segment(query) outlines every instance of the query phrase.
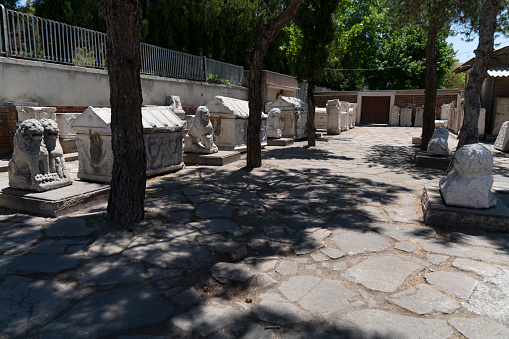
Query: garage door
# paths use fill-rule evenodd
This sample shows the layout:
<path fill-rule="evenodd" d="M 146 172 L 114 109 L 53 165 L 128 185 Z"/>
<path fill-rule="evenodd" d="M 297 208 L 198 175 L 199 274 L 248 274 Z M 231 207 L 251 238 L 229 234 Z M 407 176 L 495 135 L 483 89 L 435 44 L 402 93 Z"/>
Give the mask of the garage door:
<path fill-rule="evenodd" d="M 361 123 L 366 124 L 389 124 L 390 104 L 391 96 L 362 96 Z"/>

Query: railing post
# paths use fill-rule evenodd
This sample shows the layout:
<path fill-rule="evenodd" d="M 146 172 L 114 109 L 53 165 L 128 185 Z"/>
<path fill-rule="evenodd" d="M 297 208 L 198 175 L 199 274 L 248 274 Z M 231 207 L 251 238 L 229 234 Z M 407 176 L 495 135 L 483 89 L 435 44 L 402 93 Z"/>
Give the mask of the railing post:
<path fill-rule="evenodd" d="M 205 55 L 203 56 L 204 70 L 204 80 L 206 83 L 208 75 L 207 63 L 207 59 Z"/>
<path fill-rule="evenodd" d="M 9 56 L 10 53 L 9 48 L 8 38 L 7 29 L 7 19 L 6 10 L 4 6 L 0 5 L 2 12 L 2 28 L 3 34 L 0 34 L 0 48 L 2 53 L 6 52 L 5 53 L 6 56 Z M 4 48 L 5 45 L 5 50 Z"/>

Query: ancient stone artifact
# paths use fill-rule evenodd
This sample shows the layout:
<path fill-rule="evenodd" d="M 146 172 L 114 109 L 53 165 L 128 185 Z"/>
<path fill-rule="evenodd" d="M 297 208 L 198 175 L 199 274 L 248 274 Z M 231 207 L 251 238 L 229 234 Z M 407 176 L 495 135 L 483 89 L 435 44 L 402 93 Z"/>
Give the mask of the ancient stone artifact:
<path fill-rule="evenodd" d="M 420 107 L 417 107 L 416 110 L 416 114 L 414 123 L 414 127 L 422 127 L 423 125 L 423 118 L 424 108 Z"/>
<path fill-rule="evenodd" d="M 341 129 L 340 114 L 340 102 L 337 98 L 333 100 L 328 100 L 326 104 L 327 120 L 327 134 L 335 135 L 340 134 Z"/>
<path fill-rule="evenodd" d="M 56 113 L 56 121 L 58 125 L 59 129 L 59 133 L 60 143 L 65 154 L 66 153 L 75 152 L 77 151 L 75 139 L 76 139 L 76 132 L 72 129 L 71 125 L 81 113 Z"/>
<path fill-rule="evenodd" d="M 357 104 L 355 103 L 349 103 L 348 108 L 348 118 L 349 116 L 348 124 L 348 128 L 350 128 L 350 129 L 355 127 L 355 121 L 357 114 Z"/>
<path fill-rule="evenodd" d="M 9 184 L 10 188 L 40 192 L 46 191 L 70 185 L 72 184 L 72 179 L 68 174 L 63 156 L 63 152 L 58 139 L 59 130 L 56 122 L 50 119 L 42 119 L 39 121 L 35 119 L 28 119 L 21 123 L 15 134 L 13 142 L 13 153 L 8 166 Z"/>
<path fill-rule="evenodd" d="M 273 139 L 280 139 L 282 134 L 281 129 L 277 128 L 281 116 L 281 112 L 279 108 L 274 108 L 268 113 L 267 124 L 267 137 Z"/>
<path fill-rule="evenodd" d="M 213 133 L 214 141 L 220 150 L 239 151 L 243 151 L 247 150 L 247 128 L 249 113 L 249 102 L 244 100 L 221 96 L 216 96 L 208 102 L 206 105 L 210 112 L 210 117 L 213 127 Z M 260 134 L 261 147 L 267 146 L 267 115 L 261 111 L 262 119 Z"/>
<path fill-rule="evenodd" d="M 307 119 L 307 104 L 298 98 L 292 97 L 280 96 L 277 100 L 267 105 L 267 110 L 271 110 L 273 108 L 279 108 L 281 111 L 280 125 L 278 125 L 282 132 L 282 137 L 286 138 L 301 139 L 306 137 L 305 127 Z"/>
<path fill-rule="evenodd" d="M 166 97 L 166 103 L 173 112 L 182 120 L 184 120 L 184 117 L 186 113 L 182 107 L 180 96 L 171 95 Z"/>
<path fill-rule="evenodd" d="M 495 149 L 497 149 L 504 152 L 509 152 L 509 121 L 507 121 L 502 124 L 499 133 L 494 144 Z"/>
<path fill-rule="evenodd" d="M 435 130 L 428 144 L 427 149 L 427 155 L 436 156 L 447 156 L 450 154 L 448 146 L 448 142 L 449 132 L 446 127 L 439 127 L 435 129 Z"/>
<path fill-rule="evenodd" d="M 389 125 L 392 126 L 399 126 L 399 121 L 400 111 L 401 109 L 397 106 L 393 106 L 390 113 L 389 121 Z"/>
<path fill-rule="evenodd" d="M 44 118 L 49 119 L 56 120 L 55 111 L 56 113 L 56 107 L 48 107 L 26 106 L 15 106 L 18 114 L 18 122 L 22 123 L 20 122 L 30 119 L 34 119 L 39 120 Z"/>
<path fill-rule="evenodd" d="M 184 152 L 205 154 L 218 153 L 218 147 L 214 144 L 213 137 L 213 127 L 210 118 L 210 112 L 206 106 L 200 106 L 197 110 L 190 128 L 184 139 Z"/>
<path fill-rule="evenodd" d="M 402 108 L 400 112 L 400 126 L 403 126 L 408 127 L 412 126 L 412 109 L 410 108 Z"/>
<path fill-rule="evenodd" d="M 316 107 L 315 110 L 315 121 L 314 121 L 316 129 L 325 130 L 327 129 L 327 113 L 326 108 Z"/>
<path fill-rule="evenodd" d="M 452 108 L 451 104 L 443 104 L 441 108 L 441 112 L 440 119 L 443 120 L 448 120 L 450 117 L 450 113 Z"/>
<path fill-rule="evenodd" d="M 445 202 L 448 205 L 472 208 L 488 208 L 496 205 L 496 199 L 491 190 L 493 182 L 492 174 L 493 164 L 493 157 L 490 151 L 480 144 L 471 144 L 464 146 L 456 151 L 453 170 L 445 177 L 440 180 L 440 189 Z"/>
<path fill-rule="evenodd" d="M 111 145 L 111 109 L 89 107 L 71 124 L 76 133 L 76 143 L 78 148 L 79 166 L 78 178 L 85 180 L 107 183 L 111 181 L 111 175 L 113 164 L 113 155 Z M 142 115 L 143 132 L 146 155 L 146 172 L 148 176 L 176 171 L 184 167 L 183 156 L 183 134 L 184 122 L 179 118 L 166 106 L 155 106 L 153 107 L 142 107 L 141 111 Z"/>

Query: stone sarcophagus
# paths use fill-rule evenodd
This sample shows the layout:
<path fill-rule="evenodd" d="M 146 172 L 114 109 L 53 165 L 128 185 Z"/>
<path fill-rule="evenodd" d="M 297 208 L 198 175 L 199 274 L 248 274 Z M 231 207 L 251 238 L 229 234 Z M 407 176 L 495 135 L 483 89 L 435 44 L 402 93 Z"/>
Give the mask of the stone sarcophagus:
<path fill-rule="evenodd" d="M 286 138 L 301 139 L 306 137 L 305 127 L 307 119 L 307 104 L 298 98 L 292 97 L 280 96 L 276 101 L 267 104 L 266 110 L 268 111 L 274 108 L 279 108 L 281 112 L 281 116 L 278 128 L 280 128 L 282 132 L 282 137 Z"/>
<path fill-rule="evenodd" d="M 248 101 L 221 96 L 216 96 L 207 103 L 206 106 L 210 113 L 210 120 L 213 126 L 213 139 L 219 150 L 234 151 L 247 151 L 247 130 L 249 113 L 249 108 Z M 260 141 L 263 148 L 267 145 L 267 115 L 262 112 L 262 119 L 260 135 Z"/>
<path fill-rule="evenodd" d="M 56 120 L 56 107 L 48 107 L 26 106 L 16 106 L 18 117 L 18 126 L 22 122 L 29 119 L 33 119 L 37 120 L 46 119 Z"/>
<path fill-rule="evenodd" d="M 60 143 L 63 149 L 64 153 L 69 153 L 77 151 L 75 139 L 76 139 L 76 133 L 71 126 L 74 121 L 78 118 L 81 113 L 56 113 L 56 121 L 58 125 L 59 129 L 59 133 Z"/>
<path fill-rule="evenodd" d="M 111 109 L 89 107 L 73 122 L 72 127 L 76 132 L 76 142 L 78 150 L 79 164 L 78 178 L 96 182 L 110 182 L 113 165 L 113 155 L 111 145 Z M 142 118 L 144 141 L 147 160 L 146 167 L 148 176 L 176 171 L 184 167 L 183 158 L 183 134 L 184 122 L 175 115 L 168 107 L 162 106 L 142 107 Z"/>

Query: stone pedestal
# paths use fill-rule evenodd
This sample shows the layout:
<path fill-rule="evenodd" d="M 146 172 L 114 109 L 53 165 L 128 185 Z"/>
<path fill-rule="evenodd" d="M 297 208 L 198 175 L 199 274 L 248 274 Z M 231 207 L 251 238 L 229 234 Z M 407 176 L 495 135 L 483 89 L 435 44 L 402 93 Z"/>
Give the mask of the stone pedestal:
<path fill-rule="evenodd" d="M 199 165 L 222 166 L 237 161 L 241 159 L 241 153 L 236 151 L 218 151 L 217 153 L 209 154 L 202 154 L 184 153 L 184 161 L 186 165 Z"/>
<path fill-rule="evenodd" d="M 315 124 L 315 128 L 321 130 L 327 130 L 327 126 L 328 122 L 327 117 L 327 112 L 326 108 L 315 107 L 315 118 L 314 122 Z"/>
<path fill-rule="evenodd" d="M 340 102 L 337 98 L 333 100 L 328 100 L 326 105 L 327 117 L 327 134 L 336 135 L 340 134 L 341 129 L 340 114 L 340 106 L 341 108 Z"/>
<path fill-rule="evenodd" d="M 400 126 L 407 127 L 413 126 L 412 125 L 412 109 L 410 108 L 402 108 L 400 112 Z"/>
<path fill-rule="evenodd" d="M 509 152 L 509 121 L 505 121 L 502 125 L 499 131 L 499 133 L 494 144 L 494 148 L 504 152 Z"/>
<path fill-rule="evenodd" d="M 420 107 L 417 107 L 416 110 L 416 114 L 414 123 L 414 127 L 422 127 L 423 125 L 423 117 L 424 109 Z"/>
<path fill-rule="evenodd" d="M 294 139 L 292 138 L 280 138 L 278 139 L 268 139 L 267 141 L 267 145 L 270 146 L 288 146 L 294 144 Z"/>
<path fill-rule="evenodd" d="M 282 137 L 292 138 L 296 140 L 302 139 L 306 137 L 305 127 L 307 119 L 307 104 L 298 98 L 292 97 L 280 96 L 277 100 L 267 105 L 267 109 L 279 108 L 281 111 L 281 118 L 278 127 L 282 132 Z"/>
<path fill-rule="evenodd" d="M 393 106 L 391 109 L 390 115 L 389 118 L 389 125 L 392 126 L 399 126 L 400 111 L 401 109 L 397 106 Z"/>

